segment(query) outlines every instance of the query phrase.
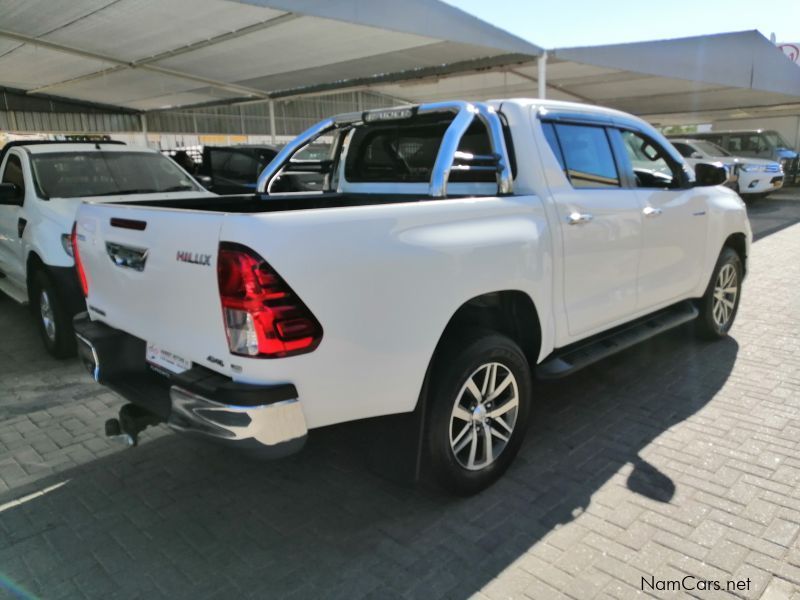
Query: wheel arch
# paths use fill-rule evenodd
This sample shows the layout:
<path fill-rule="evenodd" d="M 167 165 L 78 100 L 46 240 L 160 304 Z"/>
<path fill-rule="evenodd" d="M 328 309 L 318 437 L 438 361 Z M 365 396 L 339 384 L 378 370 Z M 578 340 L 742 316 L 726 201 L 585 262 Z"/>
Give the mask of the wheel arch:
<path fill-rule="evenodd" d="M 28 253 L 28 256 L 26 262 L 26 284 L 29 301 L 31 304 L 33 301 L 33 286 L 34 278 L 33 276 L 38 270 L 47 271 L 47 266 L 38 254 L 33 250 Z"/>
<path fill-rule="evenodd" d="M 434 359 L 445 343 L 455 337 L 461 336 L 472 330 L 482 329 L 495 331 L 509 337 L 519 345 L 532 368 L 537 363 L 542 341 L 542 332 L 540 318 L 533 299 L 525 292 L 518 290 L 500 290 L 479 295 L 463 303 L 453 314 L 444 329 L 438 341 L 434 355 Z"/>
<path fill-rule="evenodd" d="M 747 270 L 747 243 L 745 234 L 741 232 L 730 234 L 723 243 L 723 248 L 728 247 L 737 252 L 742 263 L 743 275 Z"/>

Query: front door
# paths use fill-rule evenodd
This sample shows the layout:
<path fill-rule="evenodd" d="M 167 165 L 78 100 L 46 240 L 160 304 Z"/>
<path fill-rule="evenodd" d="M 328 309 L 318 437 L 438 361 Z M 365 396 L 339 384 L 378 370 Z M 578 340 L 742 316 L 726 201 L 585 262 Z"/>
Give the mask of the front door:
<path fill-rule="evenodd" d="M 638 310 L 655 308 L 686 297 L 697 287 L 704 262 L 708 216 L 703 189 L 688 186 L 682 172 L 682 165 L 657 142 L 633 131 L 624 130 L 613 134 L 620 136 L 628 164 L 624 166 L 629 172 L 641 201 L 642 221 L 642 249 L 638 281 Z"/>

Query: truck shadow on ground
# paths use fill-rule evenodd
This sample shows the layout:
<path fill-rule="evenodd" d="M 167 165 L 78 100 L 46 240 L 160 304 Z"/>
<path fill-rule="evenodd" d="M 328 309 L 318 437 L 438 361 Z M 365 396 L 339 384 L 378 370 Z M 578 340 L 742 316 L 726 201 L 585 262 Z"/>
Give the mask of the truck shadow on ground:
<path fill-rule="evenodd" d="M 767 198 L 747 200 L 747 210 L 753 232 L 754 242 L 762 239 L 800 222 L 800 200 L 795 199 L 767 197 Z M 798 190 L 798 196 L 800 196 L 800 190 Z"/>
<path fill-rule="evenodd" d="M 665 431 L 693 415 L 715 396 L 732 371 L 739 347 L 733 338 L 708 344 L 696 341 L 689 325 L 649 341 L 564 380 L 536 386 L 538 411 L 516 463 L 494 487 L 470 499 L 453 499 L 425 487 L 401 486 L 369 469 L 363 439 L 366 424 L 360 423 L 314 431 L 304 452 L 280 461 L 267 463 L 244 460 L 237 454 L 170 434 L 38 482 L 39 489 L 66 481 L 61 487 L 21 505 L 0 508 L 0 580 L 46 598 L 71 597 L 302 598 L 465 598 L 476 592 L 549 533 L 589 507 L 595 491 L 621 472 L 629 491 L 659 502 L 669 502 L 676 490 L 670 477 L 642 458 L 640 452 Z"/>

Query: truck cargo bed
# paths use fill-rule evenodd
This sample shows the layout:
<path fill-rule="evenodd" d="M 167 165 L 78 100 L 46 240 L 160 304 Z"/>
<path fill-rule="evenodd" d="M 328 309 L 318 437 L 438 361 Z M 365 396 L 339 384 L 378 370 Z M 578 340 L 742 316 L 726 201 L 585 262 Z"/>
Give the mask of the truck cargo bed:
<path fill-rule="evenodd" d="M 146 207 L 195 210 L 229 213 L 263 213 L 310 209 L 337 208 L 352 206 L 360 206 L 418 202 L 431 199 L 425 195 L 399 194 L 362 194 L 317 193 L 306 195 L 243 195 L 212 197 L 203 197 L 175 200 L 161 200 L 139 201 L 134 204 L 138 207 Z M 125 203 L 117 203 L 118 207 Z"/>

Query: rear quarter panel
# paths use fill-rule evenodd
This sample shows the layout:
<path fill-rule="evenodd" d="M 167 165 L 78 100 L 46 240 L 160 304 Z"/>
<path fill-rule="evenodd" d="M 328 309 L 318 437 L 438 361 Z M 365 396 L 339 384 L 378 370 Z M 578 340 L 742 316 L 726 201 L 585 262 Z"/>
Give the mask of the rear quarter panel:
<path fill-rule="evenodd" d="M 234 241 L 251 247 L 269 262 L 302 299 L 322 324 L 324 332 L 320 346 L 310 354 L 272 360 L 230 357 L 236 380 L 255 382 L 291 382 L 296 384 L 310 427 L 414 410 L 429 362 L 448 320 L 463 303 L 478 295 L 499 290 L 519 290 L 529 294 L 541 314 L 549 314 L 551 291 L 551 241 L 542 204 L 536 196 L 513 196 L 412 202 L 392 205 L 297 211 L 257 215 L 226 215 L 220 233 L 220 241 Z"/>

